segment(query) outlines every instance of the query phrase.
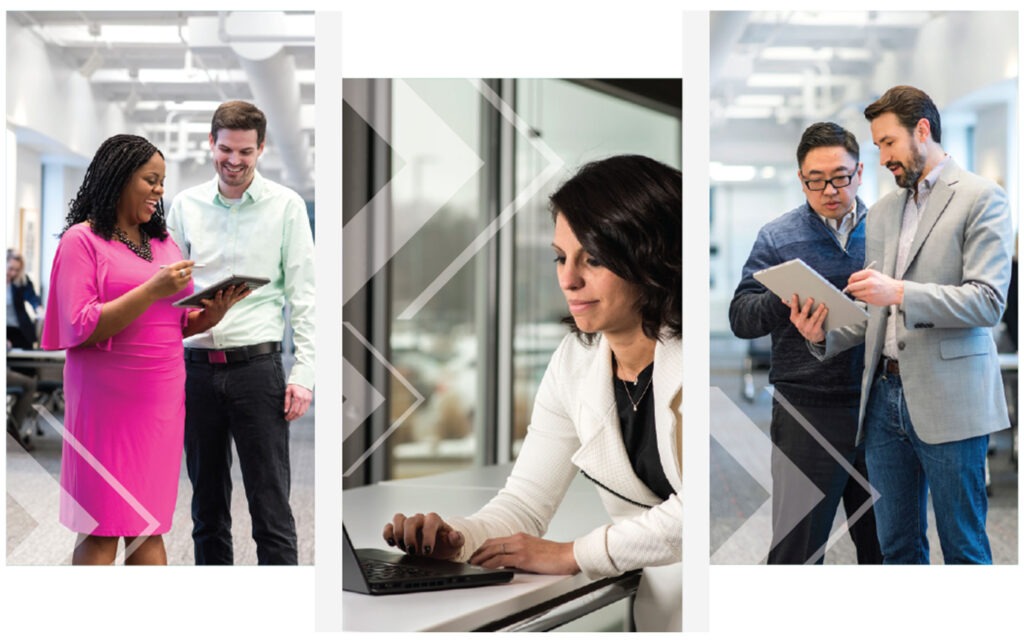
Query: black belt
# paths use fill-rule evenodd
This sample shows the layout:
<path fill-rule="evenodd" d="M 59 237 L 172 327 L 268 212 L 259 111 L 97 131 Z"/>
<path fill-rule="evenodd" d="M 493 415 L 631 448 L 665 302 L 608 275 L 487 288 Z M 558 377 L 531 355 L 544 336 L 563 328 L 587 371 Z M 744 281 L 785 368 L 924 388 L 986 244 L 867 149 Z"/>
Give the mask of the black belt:
<path fill-rule="evenodd" d="M 247 361 L 258 356 L 282 352 L 281 342 L 267 342 L 258 344 L 222 350 L 185 348 L 185 360 L 191 362 L 200 362 L 214 364 L 227 364 Z"/>
<path fill-rule="evenodd" d="M 879 363 L 878 369 L 880 373 L 891 375 L 900 375 L 899 361 L 885 357 L 882 357 Z"/>

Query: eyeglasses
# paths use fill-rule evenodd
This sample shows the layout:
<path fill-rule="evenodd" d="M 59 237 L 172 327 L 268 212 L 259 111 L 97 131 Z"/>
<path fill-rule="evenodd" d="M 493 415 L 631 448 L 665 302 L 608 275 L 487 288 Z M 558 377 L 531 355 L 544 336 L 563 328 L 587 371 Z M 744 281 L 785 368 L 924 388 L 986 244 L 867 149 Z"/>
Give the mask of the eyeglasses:
<path fill-rule="evenodd" d="M 809 191 L 824 191 L 827 185 L 831 185 L 837 190 L 848 186 L 852 183 L 852 179 L 857 174 L 836 176 L 830 179 L 824 179 L 804 180 L 803 182 Z"/>

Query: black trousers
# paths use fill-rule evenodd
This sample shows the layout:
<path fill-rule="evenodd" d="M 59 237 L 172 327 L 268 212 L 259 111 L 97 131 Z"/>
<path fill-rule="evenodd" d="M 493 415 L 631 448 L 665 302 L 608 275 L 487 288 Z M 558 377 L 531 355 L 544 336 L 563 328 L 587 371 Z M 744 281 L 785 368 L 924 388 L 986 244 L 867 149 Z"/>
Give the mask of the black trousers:
<path fill-rule="evenodd" d="M 232 488 L 231 471 L 232 460 L 231 441 L 235 444 L 252 522 L 252 536 L 256 543 L 259 564 L 297 564 L 297 536 L 289 501 L 290 485 L 289 422 L 284 419 L 285 380 L 280 354 L 265 354 L 244 362 L 221 364 L 187 362 L 185 450 L 187 471 L 193 488 L 192 511 L 195 564 L 233 564 L 230 505 Z"/>
<path fill-rule="evenodd" d="M 783 404 L 773 399 L 771 439 L 775 446 L 772 453 L 773 501 L 773 538 L 768 557 L 768 564 L 788 564 L 823 563 L 825 547 L 840 500 L 842 500 L 848 519 L 871 499 L 869 492 L 849 475 L 840 463 Z M 819 407 L 793 406 L 794 411 L 804 418 L 834 449 L 836 453 L 852 465 L 862 476 L 867 477 L 863 446 L 855 446 L 858 415 L 858 407 Z M 858 564 L 881 564 L 882 558 L 877 535 L 873 508 L 868 510 L 850 526 L 849 531 L 856 548 Z"/>

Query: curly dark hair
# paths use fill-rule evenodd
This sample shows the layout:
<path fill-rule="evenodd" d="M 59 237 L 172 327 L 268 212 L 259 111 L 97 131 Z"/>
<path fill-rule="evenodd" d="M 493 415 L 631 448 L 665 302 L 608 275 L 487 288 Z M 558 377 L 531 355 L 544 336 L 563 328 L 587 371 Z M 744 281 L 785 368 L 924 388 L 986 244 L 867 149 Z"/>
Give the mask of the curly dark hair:
<path fill-rule="evenodd" d="M 638 288 L 637 305 L 644 335 L 659 341 L 666 333 L 672 337 L 681 336 L 682 258 L 682 180 L 680 171 L 647 157 L 638 155 L 619 155 L 586 164 L 551 196 L 549 206 L 553 220 L 561 213 L 583 248 L 616 275 Z M 581 331 L 570 314 L 562 320 L 582 342 L 591 343 L 595 335 Z"/>
<path fill-rule="evenodd" d="M 124 134 L 119 134 L 106 139 L 96 152 L 86 171 L 84 178 L 75 198 L 69 202 L 69 211 L 66 218 L 66 223 L 61 235 L 74 225 L 89 220 L 93 232 L 106 240 L 111 240 L 117 221 L 117 205 L 123 189 L 135 171 L 145 164 L 156 153 L 163 157 L 163 153 L 147 140 L 139 136 Z M 166 223 L 162 198 L 159 200 L 153 218 L 140 226 L 149 237 L 161 239 L 167 238 Z"/>

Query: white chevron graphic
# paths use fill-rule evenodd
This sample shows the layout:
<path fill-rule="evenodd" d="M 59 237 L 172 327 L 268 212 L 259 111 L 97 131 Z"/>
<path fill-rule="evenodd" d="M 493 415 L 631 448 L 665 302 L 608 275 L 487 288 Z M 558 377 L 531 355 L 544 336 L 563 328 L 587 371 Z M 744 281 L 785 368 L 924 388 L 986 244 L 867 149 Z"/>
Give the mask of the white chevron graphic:
<path fill-rule="evenodd" d="M 361 244 L 370 234 L 371 225 L 386 229 L 390 228 L 392 193 L 413 193 L 411 180 L 419 179 L 409 161 L 343 228 L 343 249 L 347 255 L 370 254 L 366 262 L 346 261 L 344 266 L 343 303 L 349 301 L 423 226 L 437 212 L 436 208 L 402 207 L 400 224 L 393 225 L 391 240 L 385 251 L 369 251 Z M 546 185 L 561 173 L 564 166 L 562 159 L 541 140 L 531 134 L 533 128 L 516 114 L 515 110 L 481 80 L 469 80 L 473 87 L 537 150 L 547 163 L 499 214 L 397 317 L 401 320 L 411 319 Z M 429 145 L 409 146 L 403 136 L 375 130 L 402 159 L 430 156 L 431 161 L 446 166 L 447 182 L 440 187 L 449 200 L 484 163 L 403 80 L 394 80 L 392 87 L 413 109 L 408 119 L 426 128 L 430 138 Z M 384 400 L 384 396 L 346 361 L 343 373 L 343 432 L 346 439 Z M 425 399 L 350 323 L 344 325 L 417 399 L 343 474 L 348 476 L 391 435 Z M 360 105 L 350 104 L 371 128 L 375 122 L 373 114 L 358 111 Z"/>
<path fill-rule="evenodd" d="M 404 80 L 396 79 L 392 81 L 393 95 L 399 96 L 408 110 L 403 116 L 416 123 L 417 133 L 415 137 L 392 134 L 389 127 L 373 128 L 380 125 L 373 113 L 360 111 L 363 105 L 348 103 L 377 134 L 390 145 L 394 153 L 405 161 L 402 167 L 343 228 L 343 255 L 367 255 L 366 261 L 345 261 L 343 272 L 343 304 L 348 302 L 394 256 L 465 183 L 475 175 L 484 162 Z M 400 218 L 391 215 L 393 193 L 404 194 L 416 193 L 423 163 L 417 160 L 444 167 L 444 171 L 429 172 L 431 191 L 448 195 L 434 201 L 434 206 L 403 206 Z M 368 251 L 364 243 L 373 228 L 390 229 L 389 242 L 385 251 Z"/>
<path fill-rule="evenodd" d="M 377 391 L 347 360 L 342 360 L 343 398 L 343 441 L 349 437 L 374 411 L 384 403 L 385 397 Z"/>
<path fill-rule="evenodd" d="M 396 380 L 406 388 L 415 397 L 415 401 L 389 426 L 387 430 L 376 439 L 359 458 L 350 465 L 342 474 L 346 477 L 350 475 L 374 452 L 382 446 L 387 439 L 425 400 L 416 388 L 408 382 L 404 376 L 372 346 L 366 338 L 356 330 L 351 323 L 345 321 L 344 326 L 352 335 L 358 339 L 371 354 L 386 367 Z M 354 373 L 364 384 L 357 384 L 356 388 L 364 392 L 368 392 L 375 397 L 382 397 L 360 374 Z M 349 404 L 354 401 L 354 396 L 345 391 L 345 400 L 343 404 L 343 422 L 347 422 L 350 411 Z M 343 425 L 345 438 L 361 424 L 370 413 L 366 413 L 360 421 Z M 360 411 L 365 411 L 372 402 L 360 407 L 357 403 L 351 411 L 353 416 L 358 416 Z M 346 371 L 352 366 L 346 364 Z M 346 377 L 344 384 L 349 384 Z M 379 401 L 374 408 L 380 405 Z"/>
<path fill-rule="evenodd" d="M 770 439 L 720 388 L 714 387 L 711 391 L 710 434 L 770 496 L 772 491 L 771 461 L 773 453 L 785 462 L 786 458 L 772 443 Z M 711 562 L 717 564 L 758 564 L 766 557 L 772 536 L 772 507 L 770 497 L 712 554 Z M 809 564 L 815 563 L 848 529 L 854 523 L 868 511 L 880 495 L 860 473 L 780 394 L 773 392 L 775 398 L 840 465 L 870 494 L 871 498 L 858 508 L 837 531 L 833 532 L 826 544 L 808 559 Z M 781 523 L 780 538 L 809 513 L 824 498 L 824 494 L 792 462 L 782 470 L 797 496 L 794 503 L 803 507 L 786 514 L 787 520 Z"/>
<path fill-rule="evenodd" d="M 55 479 L 30 456 L 26 455 L 27 460 L 16 460 L 22 473 L 15 487 L 8 485 L 7 492 L 39 525 L 13 551 L 9 562 L 30 546 L 38 549 L 53 543 L 54 537 L 63 538 L 54 531 L 68 532 L 58 521 L 60 498 L 71 500 L 71 496 L 66 494 Z M 71 447 L 148 525 L 117 557 L 114 562 L 123 562 L 124 556 L 133 553 L 161 524 L 145 507 L 86 447 L 64 428 L 63 424 L 42 405 L 33 405 L 39 416 L 60 436 L 64 443 Z M 56 562 L 64 562 L 66 558 L 63 553 L 58 551 L 61 558 Z M 56 550 L 70 548 L 65 545 L 51 547 Z M 39 563 L 38 553 L 34 553 L 34 563 Z M 93 527 L 99 524 L 90 517 Z M 77 509 L 82 510 L 81 506 L 76 504 Z"/>
<path fill-rule="evenodd" d="M 437 293 L 446 284 L 490 241 L 493 236 L 513 218 L 545 185 L 562 171 L 565 162 L 538 137 L 530 135 L 532 127 L 517 115 L 514 109 L 504 101 L 488 86 L 480 80 L 469 80 L 473 85 L 490 104 L 546 159 L 548 164 L 534 177 L 481 233 L 399 314 L 398 319 L 407 320 L 415 316 Z"/>
<path fill-rule="evenodd" d="M 7 451 L 7 476 L 6 495 L 25 512 L 35 525 L 17 545 L 7 553 L 6 562 L 10 565 L 37 564 L 54 565 L 69 564 L 71 552 L 77 539 L 75 534 L 59 524 L 59 507 L 62 491 L 58 479 L 43 467 L 8 436 Z"/>

